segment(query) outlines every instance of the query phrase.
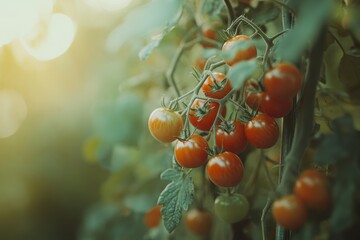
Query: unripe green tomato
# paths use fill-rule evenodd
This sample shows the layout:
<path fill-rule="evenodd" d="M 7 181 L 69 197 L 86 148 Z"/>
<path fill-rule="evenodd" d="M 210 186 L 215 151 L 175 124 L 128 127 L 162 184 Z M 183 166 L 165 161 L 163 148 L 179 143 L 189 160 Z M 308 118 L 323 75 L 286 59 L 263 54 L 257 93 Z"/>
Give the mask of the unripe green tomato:
<path fill-rule="evenodd" d="M 219 218 L 228 223 L 233 223 L 238 222 L 244 219 L 247 215 L 249 211 L 249 203 L 245 196 L 241 194 L 235 194 L 231 195 L 223 195 L 219 196 L 215 199 L 214 208 L 215 213 Z"/>

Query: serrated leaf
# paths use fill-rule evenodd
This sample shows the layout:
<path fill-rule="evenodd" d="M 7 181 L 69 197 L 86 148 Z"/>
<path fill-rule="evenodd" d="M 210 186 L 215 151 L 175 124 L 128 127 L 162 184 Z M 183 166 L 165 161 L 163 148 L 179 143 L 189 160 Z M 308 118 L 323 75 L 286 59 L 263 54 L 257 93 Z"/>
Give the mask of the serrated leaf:
<path fill-rule="evenodd" d="M 249 79 L 255 72 L 257 68 L 257 63 L 255 59 L 252 60 L 244 61 L 243 61 L 233 66 L 229 71 L 227 75 L 231 82 L 233 88 L 235 89 L 239 89 L 245 81 Z"/>
<path fill-rule="evenodd" d="M 274 54 L 276 58 L 292 62 L 295 62 L 299 60 L 301 55 L 308 46 L 309 42 L 312 42 L 316 37 L 324 23 L 326 22 L 328 17 L 331 12 L 333 1 L 323 0 L 314 1 L 306 0 L 301 2 L 301 7 L 299 15 L 297 18 L 297 23 L 294 28 L 294 29 L 284 34 L 284 37 L 279 40 L 276 45 Z"/>
<path fill-rule="evenodd" d="M 344 84 L 348 93 L 352 99 L 359 100 L 360 98 L 360 67 L 359 69 L 360 63 L 360 58 L 352 55 L 346 54 L 345 53 L 341 59 L 339 66 L 339 77 L 340 81 Z"/>
<path fill-rule="evenodd" d="M 160 195 L 158 200 L 158 204 L 163 206 L 161 210 L 163 219 L 164 225 L 166 229 L 169 233 L 173 232 L 181 220 L 183 210 L 186 211 L 193 200 L 194 190 L 194 184 L 192 178 L 188 175 L 182 173 L 182 177 L 177 178 L 173 181 L 167 185 Z M 166 171 L 169 176 L 175 176 L 176 174 L 170 171 Z"/>
<path fill-rule="evenodd" d="M 166 169 L 162 174 L 161 172 L 160 178 L 163 180 L 174 181 L 181 177 L 183 173 L 182 172 L 178 170 L 173 168 L 168 168 L 170 169 Z"/>
<path fill-rule="evenodd" d="M 203 3 L 202 12 L 205 14 L 212 16 L 218 16 L 221 12 L 224 7 L 224 5 L 223 1 L 215 0 L 205 0 Z"/>

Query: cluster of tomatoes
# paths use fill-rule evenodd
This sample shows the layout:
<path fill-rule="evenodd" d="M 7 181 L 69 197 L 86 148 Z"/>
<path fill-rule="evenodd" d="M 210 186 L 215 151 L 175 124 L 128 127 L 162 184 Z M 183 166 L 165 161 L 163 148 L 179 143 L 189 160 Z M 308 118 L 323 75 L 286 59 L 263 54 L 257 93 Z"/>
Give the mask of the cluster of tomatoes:
<path fill-rule="evenodd" d="M 274 201 L 272 208 L 272 213 L 274 218 L 277 223 L 287 229 L 296 229 L 302 226 L 307 221 L 309 210 L 325 216 L 331 207 L 332 201 L 330 186 L 326 177 L 324 174 L 316 170 L 310 169 L 312 170 L 307 170 L 302 173 L 297 180 L 294 189 L 294 194 L 288 195 Z"/>
<path fill-rule="evenodd" d="M 176 140 L 174 147 L 174 155 L 177 162 L 182 168 L 197 168 L 206 164 L 206 173 L 211 182 L 220 187 L 228 188 L 237 186 L 242 181 L 244 166 L 238 154 L 244 150 L 248 144 L 256 148 L 269 148 L 277 142 L 279 135 L 279 128 L 275 119 L 286 115 L 292 109 L 292 99 L 297 93 L 301 87 L 302 77 L 297 67 L 289 63 L 280 63 L 265 73 L 263 84 L 264 91 L 247 91 L 246 102 L 249 108 L 255 109 L 253 116 L 244 123 L 238 119 L 225 120 L 226 112 L 226 102 L 234 92 L 230 81 L 225 74 L 218 72 L 210 72 L 201 84 L 202 95 L 196 94 L 181 114 L 170 108 L 162 107 L 155 109 L 151 114 L 148 121 L 148 127 L 153 137 L 162 143 L 170 143 Z M 241 220 L 246 216 L 249 209 L 249 204 L 245 196 L 241 194 L 220 195 L 215 199 L 214 210 L 217 216 L 230 224 Z M 243 35 L 238 35 L 224 42 L 222 52 L 237 51 L 230 60 L 224 57 L 224 61 L 230 68 L 239 62 L 256 58 L 257 50 L 253 44 L 243 48 L 236 47 L 238 43 L 250 41 L 250 37 Z M 207 134 L 188 133 L 188 122 L 197 130 Z M 214 138 L 214 147 L 210 148 L 208 138 L 213 132 Z M 197 219 L 193 213 L 188 217 Z M 211 220 L 203 220 L 208 224 Z M 202 216 L 207 215 L 202 211 Z"/>

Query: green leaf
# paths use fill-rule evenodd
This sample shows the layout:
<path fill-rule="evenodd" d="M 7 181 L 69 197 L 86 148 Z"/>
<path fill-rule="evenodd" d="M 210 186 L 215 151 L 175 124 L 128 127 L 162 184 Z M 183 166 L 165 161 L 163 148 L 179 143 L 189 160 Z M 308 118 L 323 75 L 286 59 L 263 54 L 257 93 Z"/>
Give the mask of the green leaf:
<path fill-rule="evenodd" d="M 172 27 L 167 27 L 169 28 L 165 28 L 165 29 L 162 33 L 157 35 L 153 37 L 151 42 L 141 49 L 139 53 L 139 58 L 143 61 L 144 61 L 148 58 L 155 48 L 157 48 L 160 44 L 163 39 L 166 35 L 168 33 L 171 31 Z"/>
<path fill-rule="evenodd" d="M 203 3 L 202 12 L 205 14 L 212 16 L 216 16 L 220 15 L 221 12 L 224 7 L 224 5 L 223 1 L 215 0 L 205 0 Z"/>
<path fill-rule="evenodd" d="M 161 210 L 163 218 L 164 225 L 169 233 L 173 232 L 176 227 L 180 223 L 182 215 L 182 210 L 187 211 L 189 206 L 192 202 L 194 197 L 194 184 L 192 179 L 189 175 L 185 175 L 182 171 L 174 169 L 172 170 L 168 169 L 162 174 L 162 178 L 169 179 L 167 178 L 173 179 L 172 182 L 167 185 L 160 195 L 158 200 L 158 204 L 163 206 Z"/>
<path fill-rule="evenodd" d="M 135 41 L 139 39 L 139 38 L 152 36 L 168 26 L 173 26 L 175 21 L 178 19 L 181 12 L 182 6 L 182 1 L 164 0 L 151 0 L 146 4 L 138 7 L 132 11 L 125 17 L 124 21 L 111 32 L 108 38 L 106 43 L 106 47 L 109 52 L 115 52 L 119 50 L 123 45 L 125 43 L 129 41 Z M 163 11 L 164 8 L 167 11 Z"/>
<path fill-rule="evenodd" d="M 339 67 L 339 76 L 340 80 L 345 86 L 348 93 L 353 100 L 360 100 L 360 67 L 359 69 L 360 63 L 360 58 L 356 56 L 356 52 L 351 52 L 352 55 L 348 54 L 344 54 L 342 58 L 341 59 Z"/>
<path fill-rule="evenodd" d="M 175 181 L 180 178 L 181 178 L 182 174 L 183 174 L 182 172 L 172 168 L 168 168 L 170 169 L 166 169 L 160 176 L 160 177 L 162 180 Z"/>
<path fill-rule="evenodd" d="M 238 89 L 242 86 L 243 82 L 249 79 L 255 72 L 257 68 L 257 63 L 255 59 L 251 60 L 245 61 L 243 61 L 233 66 L 229 71 L 227 75 L 230 80 L 232 85 L 234 89 Z"/>
<path fill-rule="evenodd" d="M 252 9 L 251 7 L 251 10 L 246 15 L 247 18 L 252 19 L 253 19 L 253 22 L 258 25 L 264 25 L 274 20 L 279 16 L 280 12 L 280 8 L 271 4 L 262 4 L 257 7 L 258 8 Z"/>
<path fill-rule="evenodd" d="M 281 59 L 287 61 L 294 62 L 298 61 L 305 50 L 312 41 L 316 38 L 318 33 L 319 33 L 320 29 L 327 20 L 331 12 L 333 1 L 323 0 L 314 1 L 310 0 L 302 1 L 300 12 L 294 29 L 284 34 L 284 37 L 279 40 L 276 45 L 274 54 L 276 58 Z"/>

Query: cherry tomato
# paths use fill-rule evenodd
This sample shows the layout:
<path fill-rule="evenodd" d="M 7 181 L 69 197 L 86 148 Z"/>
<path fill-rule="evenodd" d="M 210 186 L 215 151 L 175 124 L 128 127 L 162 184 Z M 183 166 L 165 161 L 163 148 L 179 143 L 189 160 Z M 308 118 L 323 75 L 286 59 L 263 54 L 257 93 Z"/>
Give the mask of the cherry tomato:
<path fill-rule="evenodd" d="M 320 172 L 316 170 L 306 170 L 301 174 L 296 182 L 295 187 L 295 191 L 296 197 L 300 199 L 306 206 L 313 210 L 323 211 L 328 210 L 331 206 L 331 193 L 330 189 L 329 184 L 325 175 Z"/>
<path fill-rule="evenodd" d="M 280 63 L 275 66 L 265 74 L 264 79 L 264 86 L 267 93 L 272 96 L 278 98 L 290 98 L 294 97 L 301 88 L 302 80 L 302 76 L 300 72 L 296 66 L 292 64 L 288 63 Z"/>
<path fill-rule="evenodd" d="M 251 145 L 257 148 L 268 148 L 272 146 L 277 142 L 279 135 L 279 128 L 274 118 L 271 117 L 266 114 L 258 114 L 252 119 L 246 123 L 245 128 L 245 134 L 248 141 Z"/>
<path fill-rule="evenodd" d="M 196 235 L 205 236 L 209 235 L 211 232 L 213 220 L 212 216 L 208 211 L 204 210 L 195 209 L 191 209 L 186 215 L 185 218 L 185 224 L 188 230 Z"/>
<path fill-rule="evenodd" d="M 152 208 L 147 212 L 146 213 L 143 219 L 144 223 L 148 229 L 151 229 L 157 227 L 161 221 L 162 217 L 161 210 L 161 205 L 156 205 L 156 206 Z"/>
<path fill-rule="evenodd" d="M 214 123 L 220 105 L 216 102 L 208 102 L 204 100 L 200 99 L 196 99 L 193 103 L 189 112 L 190 114 L 189 119 L 192 125 L 198 129 L 199 129 L 203 131 L 209 131 Z M 222 110 L 221 115 L 224 117 L 226 113 L 226 107 L 224 106 Z"/>
<path fill-rule="evenodd" d="M 231 152 L 223 152 L 211 158 L 208 162 L 206 168 L 207 174 L 210 180 L 215 184 L 221 187 L 231 187 L 235 186 L 240 183 L 243 175 L 243 164 L 240 158 L 235 154 Z"/>
<path fill-rule="evenodd" d="M 245 100 L 246 104 L 251 108 L 255 110 L 260 110 L 261 102 L 262 104 L 263 93 L 261 92 L 251 92 L 253 93 L 248 93 L 248 94 Z"/>
<path fill-rule="evenodd" d="M 196 135 L 192 135 L 189 139 L 182 141 L 181 140 L 177 141 L 174 150 L 174 154 L 176 159 L 180 166 L 187 168 L 194 168 L 202 166 L 206 161 L 208 156 L 207 150 L 209 149 L 209 146 L 207 142 L 204 138 L 199 135 L 195 134 Z"/>
<path fill-rule="evenodd" d="M 244 49 L 238 49 L 235 55 L 232 59 L 224 59 L 225 63 L 230 66 L 232 66 L 241 61 L 248 60 L 256 57 L 257 55 L 257 51 L 256 46 L 252 45 Z M 238 44 L 242 42 L 246 42 L 250 40 L 249 36 L 243 35 L 238 35 L 236 36 L 231 38 L 226 41 L 223 46 L 222 49 L 223 52 L 228 52 L 232 50 L 232 49 L 236 49 Z"/>
<path fill-rule="evenodd" d="M 216 32 L 214 29 L 208 26 L 204 26 L 202 29 L 202 31 L 204 38 L 212 40 L 216 40 L 217 33 Z M 211 43 L 206 42 L 202 42 L 201 45 L 205 48 L 211 48 L 215 47 L 215 45 Z"/>
<path fill-rule="evenodd" d="M 202 91 L 204 92 L 205 96 L 213 98 L 221 99 L 227 95 L 232 89 L 232 87 L 229 79 L 227 79 L 225 75 L 221 73 L 215 72 L 213 72 L 213 77 L 215 78 L 215 82 L 211 75 L 207 77 L 205 81 L 202 86 Z"/>
<path fill-rule="evenodd" d="M 280 118 L 286 116 L 291 110 L 293 105 L 293 101 L 292 98 L 285 98 L 281 99 L 270 96 L 268 93 L 264 92 L 262 95 L 261 107 L 260 108 L 262 112 L 266 113 L 270 116 L 276 118 Z"/>
<path fill-rule="evenodd" d="M 228 223 L 233 223 L 238 222 L 244 219 L 247 215 L 249 211 L 249 203 L 245 196 L 241 194 L 234 194 L 232 195 L 224 195 L 218 196 L 215 200 L 214 207 L 214 211 L 217 216 L 224 221 Z"/>
<path fill-rule="evenodd" d="M 245 129 L 244 125 L 241 121 L 237 120 L 234 122 L 230 123 L 230 127 L 228 130 L 226 125 L 222 124 L 221 124 L 217 127 L 216 134 L 216 144 L 217 148 L 222 150 L 225 151 L 234 152 L 232 153 L 238 154 L 245 149 L 245 148 L 247 144 L 247 140 L 245 134 Z"/>
<path fill-rule="evenodd" d="M 166 108 L 156 108 L 151 114 L 148 121 L 148 127 L 152 136 L 159 141 L 165 143 L 169 143 L 175 140 L 180 134 L 183 128 L 183 121 L 180 115 L 176 112 Z"/>
<path fill-rule="evenodd" d="M 292 229 L 290 230 L 296 229 L 302 226 L 305 222 L 307 218 L 307 211 L 305 205 L 294 195 L 289 195 L 274 201 L 272 208 L 272 214 L 277 224 L 278 224 L 287 229 Z"/>

